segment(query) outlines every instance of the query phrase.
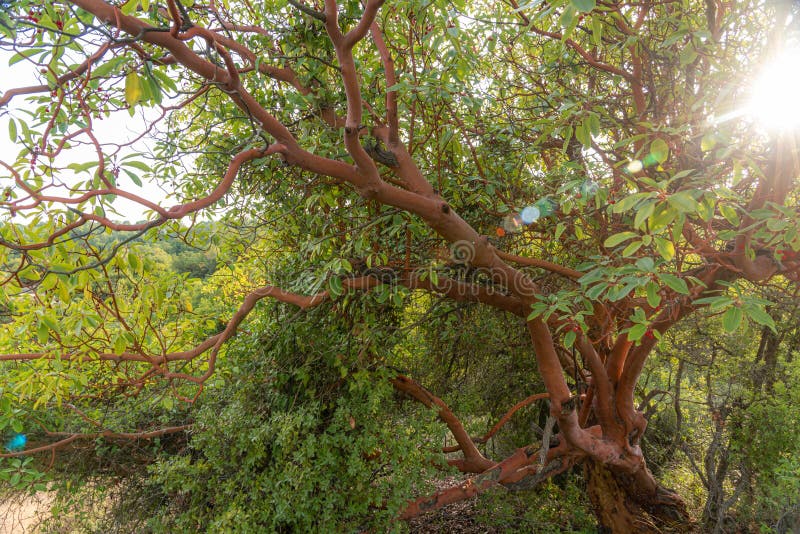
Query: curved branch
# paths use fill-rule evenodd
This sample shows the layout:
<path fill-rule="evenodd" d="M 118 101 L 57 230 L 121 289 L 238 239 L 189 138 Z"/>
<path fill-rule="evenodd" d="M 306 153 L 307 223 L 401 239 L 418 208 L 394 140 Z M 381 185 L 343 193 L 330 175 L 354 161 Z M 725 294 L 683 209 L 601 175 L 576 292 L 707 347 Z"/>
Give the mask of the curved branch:
<path fill-rule="evenodd" d="M 459 420 L 448 407 L 446 403 L 410 378 L 403 375 L 399 375 L 391 380 L 393 387 L 411 396 L 429 408 L 434 406 L 438 407 L 438 415 L 448 427 L 459 444 L 464 454 L 464 460 L 451 461 L 452 464 L 457 466 L 460 470 L 480 473 L 495 466 L 495 462 L 485 458 L 477 448 Z"/>
<path fill-rule="evenodd" d="M 536 401 L 549 398 L 549 393 L 538 393 L 528 397 L 516 404 L 504 414 L 496 424 L 482 437 L 473 437 L 471 438 L 474 443 L 484 444 L 504 426 L 518 410 L 531 404 Z M 442 451 L 446 453 L 455 452 L 461 450 L 460 445 L 442 448 Z"/>
<path fill-rule="evenodd" d="M 373 40 L 381 58 L 384 70 L 386 81 L 386 97 L 387 119 L 389 129 L 388 142 L 393 145 L 400 142 L 397 101 L 397 89 L 389 89 L 397 84 L 397 79 L 392 56 L 384 40 L 383 34 L 377 22 L 373 21 L 370 29 Z"/>
<path fill-rule="evenodd" d="M 0 453 L 0 458 L 4 458 L 24 456 L 59 449 L 79 439 L 95 439 L 99 438 L 120 439 L 136 440 L 141 439 L 151 439 L 169 434 L 181 432 L 190 428 L 192 425 L 184 425 L 164 428 L 152 431 L 146 431 L 130 433 L 120 433 L 107 430 L 95 433 L 81 434 L 74 434 L 58 432 L 47 432 L 47 435 L 54 436 L 69 436 L 65 438 L 50 444 L 20 451 L 5 453 Z"/>
<path fill-rule="evenodd" d="M 604 433 L 617 438 L 621 437 L 622 429 L 614 416 L 612 401 L 614 397 L 614 392 L 612 384 L 599 356 L 589 340 L 583 333 L 579 333 L 575 342 L 577 347 L 592 373 L 592 382 L 595 392 L 593 396 L 597 407 L 596 414 Z"/>
<path fill-rule="evenodd" d="M 105 43 L 92 54 L 83 62 L 68 72 L 58 77 L 55 81 L 56 86 L 62 86 L 68 82 L 80 76 L 89 70 L 93 63 L 97 62 L 112 47 L 112 43 Z M 7 91 L 0 98 L 0 108 L 5 106 L 16 96 L 52 91 L 52 88 L 46 84 L 40 85 L 14 88 Z M 120 45 L 114 45 L 115 47 Z"/>
<path fill-rule="evenodd" d="M 377 167 L 373 161 L 359 141 L 363 110 L 363 105 L 359 81 L 352 50 L 357 41 L 363 38 L 377 13 L 378 7 L 382 4 L 382 0 L 368 2 L 359 24 L 352 30 L 342 37 L 339 27 L 336 1 L 328 0 L 325 4 L 326 21 L 325 26 L 334 47 L 337 58 L 341 68 L 341 76 L 346 95 L 347 109 L 344 131 L 344 141 L 345 147 L 355 163 L 357 169 L 373 187 L 381 181 Z"/>
<path fill-rule="evenodd" d="M 519 264 L 543 269 L 564 276 L 573 280 L 576 280 L 582 277 L 584 273 L 544 260 L 533 258 L 518 256 L 498 250 L 497 255 L 504 260 Z"/>

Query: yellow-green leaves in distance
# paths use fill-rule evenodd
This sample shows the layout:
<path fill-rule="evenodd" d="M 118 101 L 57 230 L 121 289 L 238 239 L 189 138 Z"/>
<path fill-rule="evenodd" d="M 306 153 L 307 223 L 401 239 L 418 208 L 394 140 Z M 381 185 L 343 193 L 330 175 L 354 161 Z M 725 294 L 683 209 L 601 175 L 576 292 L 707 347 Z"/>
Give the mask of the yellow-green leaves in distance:
<path fill-rule="evenodd" d="M 127 104 L 132 107 L 141 99 L 143 92 L 141 81 L 139 75 L 135 72 L 130 72 L 126 75 L 125 82 L 125 99 Z"/>

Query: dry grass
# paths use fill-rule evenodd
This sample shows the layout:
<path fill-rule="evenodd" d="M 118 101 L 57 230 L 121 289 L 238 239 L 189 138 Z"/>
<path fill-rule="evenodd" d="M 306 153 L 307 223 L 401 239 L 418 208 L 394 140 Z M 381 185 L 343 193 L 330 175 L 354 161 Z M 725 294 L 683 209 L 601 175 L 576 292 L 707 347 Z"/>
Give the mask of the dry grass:
<path fill-rule="evenodd" d="M 13 494 L 5 497 L 0 504 L 0 534 L 24 534 L 36 532 L 39 525 L 49 514 L 50 507 L 53 500 L 53 495 L 47 492 L 38 492 L 34 495 L 20 494 Z"/>

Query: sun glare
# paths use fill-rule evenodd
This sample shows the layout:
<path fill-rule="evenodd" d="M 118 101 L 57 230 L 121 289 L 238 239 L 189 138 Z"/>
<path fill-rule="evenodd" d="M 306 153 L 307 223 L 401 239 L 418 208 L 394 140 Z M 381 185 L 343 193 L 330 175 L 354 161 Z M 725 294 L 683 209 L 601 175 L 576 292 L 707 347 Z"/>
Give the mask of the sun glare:
<path fill-rule="evenodd" d="M 765 127 L 772 130 L 786 130 L 800 127 L 800 47 L 788 50 L 765 66 L 753 87 L 753 91 L 749 107 L 750 115 Z"/>

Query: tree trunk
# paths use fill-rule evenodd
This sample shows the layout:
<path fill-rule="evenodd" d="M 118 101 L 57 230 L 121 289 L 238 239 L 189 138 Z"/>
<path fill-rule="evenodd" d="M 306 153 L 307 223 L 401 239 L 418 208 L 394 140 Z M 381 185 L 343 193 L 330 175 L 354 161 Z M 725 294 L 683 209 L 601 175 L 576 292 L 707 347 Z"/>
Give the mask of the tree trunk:
<path fill-rule="evenodd" d="M 636 476 L 615 473 L 602 464 L 594 461 L 587 461 L 586 468 L 589 495 L 600 527 L 600 532 L 616 534 L 635 534 L 675 532 L 691 532 L 694 528 L 681 497 L 671 490 L 660 487 L 647 468 Z"/>

